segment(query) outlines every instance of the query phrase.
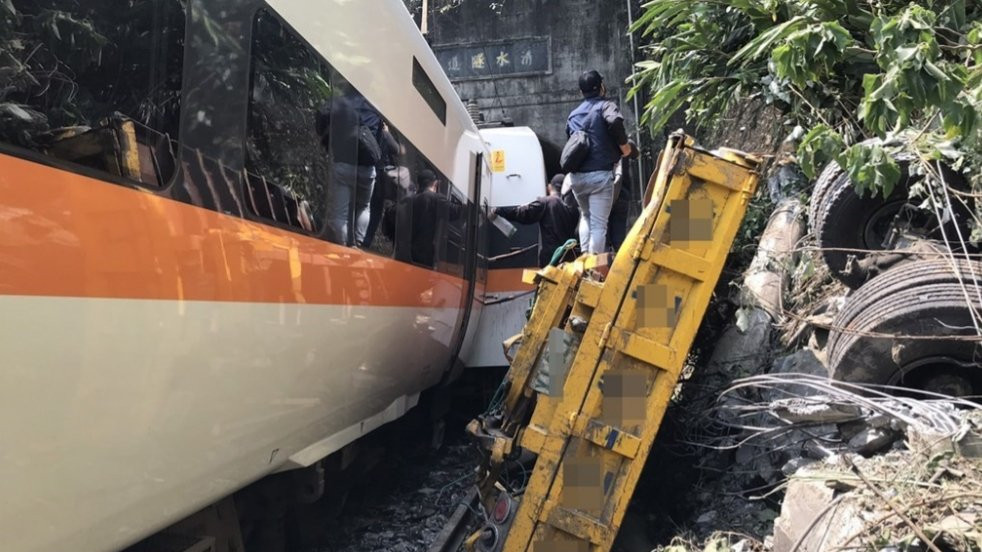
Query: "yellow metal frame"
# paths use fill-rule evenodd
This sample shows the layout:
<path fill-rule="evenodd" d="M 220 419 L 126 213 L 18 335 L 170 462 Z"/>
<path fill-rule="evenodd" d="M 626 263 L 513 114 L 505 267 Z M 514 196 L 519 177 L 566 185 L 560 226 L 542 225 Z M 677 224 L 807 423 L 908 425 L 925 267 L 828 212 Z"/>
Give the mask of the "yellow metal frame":
<path fill-rule="evenodd" d="M 650 188 L 651 199 L 614 259 L 603 284 L 584 276 L 595 260 L 588 257 L 557 267 L 546 267 L 535 275 L 538 286 L 536 303 L 505 381 L 507 387 L 496 417 L 472 422 L 468 430 L 483 440 L 488 453 L 479 487 L 484 504 L 490 509 L 503 486 L 497 481 L 504 462 L 521 448 L 538 455 L 501 547 L 506 552 L 608 551 L 611 547 L 730 248 L 758 181 L 757 158 L 734 151 L 708 152 L 695 148 L 691 139 L 678 133 L 670 139 Z M 531 384 L 550 331 L 560 327 L 580 343 L 559 396 L 533 392 Z M 672 224 L 672 206 L 683 207 L 678 201 L 711 200 L 711 239 L 684 241 L 670 235 L 686 227 Z M 665 293 L 669 322 L 653 325 L 637 303 L 645 285 Z"/>

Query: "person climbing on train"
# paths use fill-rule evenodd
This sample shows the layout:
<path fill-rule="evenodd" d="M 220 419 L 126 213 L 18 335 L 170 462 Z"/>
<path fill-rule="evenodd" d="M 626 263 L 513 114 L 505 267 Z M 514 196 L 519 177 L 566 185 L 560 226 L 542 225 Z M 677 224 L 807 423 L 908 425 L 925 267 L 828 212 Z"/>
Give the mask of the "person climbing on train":
<path fill-rule="evenodd" d="M 561 160 L 564 169 L 570 173 L 572 191 L 581 212 L 579 227 L 580 244 L 584 252 L 594 254 L 603 253 L 606 249 L 607 224 L 613 200 L 614 166 L 622 158 L 630 155 L 637 149 L 629 143 L 622 115 L 616 103 L 607 98 L 607 90 L 601 74 L 594 69 L 583 73 L 579 78 L 579 87 L 584 99 L 568 116 L 566 129 L 569 140 L 564 148 Z"/>
<path fill-rule="evenodd" d="M 547 195 L 524 205 L 508 207 L 498 207 L 493 210 L 493 214 L 510 221 L 525 224 L 539 224 L 539 241 L 538 262 L 540 267 L 547 266 L 556 250 L 568 240 L 576 237 L 579 214 L 576 202 L 571 193 L 561 197 L 561 192 L 565 174 L 556 174 L 546 185 Z"/>

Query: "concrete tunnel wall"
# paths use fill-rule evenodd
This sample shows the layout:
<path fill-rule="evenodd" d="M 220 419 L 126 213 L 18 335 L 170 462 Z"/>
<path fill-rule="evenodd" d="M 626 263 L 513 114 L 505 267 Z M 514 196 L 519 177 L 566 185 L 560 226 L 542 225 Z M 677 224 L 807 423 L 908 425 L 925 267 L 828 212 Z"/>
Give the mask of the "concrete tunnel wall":
<path fill-rule="evenodd" d="M 463 100 L 475 100 L 486 121 L 511 119 L 516 126 L 529 126 L 538 134 L 542 142 L 548 173 L 558 171 L 558 155 L 566 140 L 565 124 L 568 114 L 582 99 L 576 82 L 583 70 L 596 69 L 604 75 L 610 97 L 619 102 L 630 137 L 637 139 L 637 121 L 634 102 L 624 101 L 629 88 L 624 81 L 631 74 L 633 65 L 630 39 L 627 33 L 629 17 L 627 0 L 504 0 L 497 11 L 488 0 L 466 0 L 458 6 L 441 13 L 439 6 L 433 6 L 430 11 L 428 40 L 437 52 L 449 46 L 463 48 L 469 45 L 493 44 L 497 41 L 534 37 L 549 37 L 549 68 L 536 74 L 456 78 L 452 71 L 447 71 Z M 631 0 L 631 13 L 636 17 L 639 9 L 635 1 Z"/>

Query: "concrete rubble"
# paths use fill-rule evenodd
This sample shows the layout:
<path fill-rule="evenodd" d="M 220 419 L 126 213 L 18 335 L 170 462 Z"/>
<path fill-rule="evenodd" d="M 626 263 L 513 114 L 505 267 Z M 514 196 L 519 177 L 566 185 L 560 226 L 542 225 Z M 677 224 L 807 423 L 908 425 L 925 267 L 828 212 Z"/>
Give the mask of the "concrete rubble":
<path fill-rule="evenodd" d="M 687 426 L 683 437 L 688 443 L 685 461 L 698 466 L 697 486 L 692 494 L 682 497 L 684 517 L 672 519 L 675 537 L 653 550 L 668 552 L 756 550 L 795 552 L 840 550 L 982 552 L 982 411 L 979 404 L 954 399 L 894 397 L 881 390 L 834 384 L 828 377 L 824 350 L 829 324 L 845 303 L 849 290 L 831 278 L 818 253 L 799 243 L 798 224 L 786 201 L 784 211 L 773 217 L 760 242 L 760 251 L 748 269 L 732 323 L 710 339 L 714 344 L 710 358 L 695 361 L 690 381 L 683 382 L 675 415 Z M 781 226 L 788 239 L 776 240 L 773 226 Z M 699 392 L 686 392 L 685 385 L 694 385 Z M 705 397 L 718 397 L 711 406 Z"/>
<path fill-rule="evenodd" d="M 979 461 L 954 454 L 935 456 L 928 460 L 907 449 L 867 458 L 845 455 L 834 456 L 819 464 L 797 472 L 788 482 L 780 517 L 775 522 L 773 537 L 768 544 L 773 551 L 817 552 L 852 547 L 864 550 L 933 550 L 932 545 L 942 550 L 982 551 L 982 465 Z"/>

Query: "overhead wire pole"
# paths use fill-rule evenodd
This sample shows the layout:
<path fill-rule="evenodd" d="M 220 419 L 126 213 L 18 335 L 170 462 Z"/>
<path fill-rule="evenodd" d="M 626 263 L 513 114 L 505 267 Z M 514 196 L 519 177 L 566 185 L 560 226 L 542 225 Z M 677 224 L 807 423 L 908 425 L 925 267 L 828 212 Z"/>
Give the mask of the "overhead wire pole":
<path fill-rule="evenodd" d="M 632 73 L 636 65 L 635 46 L 633 27 L 633 19 L 632 0 L 625 0 L 627 9 L 628 21 L 628 33 L 630 49 L 631 49 Z M 639 105 L 636 93 L 633 99 L 633 107 L 635 115 L 635 132 L 636 142 L 639 148 L 641 144 L 640 134 L 641 122 Z M 637 159 L 637 181 L 636 185 L 637 189 L 637 198 L 642 198 L 644 194 L 643 173 L 643 166 L 642 157 L 639 155 Z"/>
<path fill-rule="evenodd" d="M 422 0 L 422 11 L 421 15 L 420 28 L 421 34 L 426 35 L 428 32 L 428 0 Z"/>

